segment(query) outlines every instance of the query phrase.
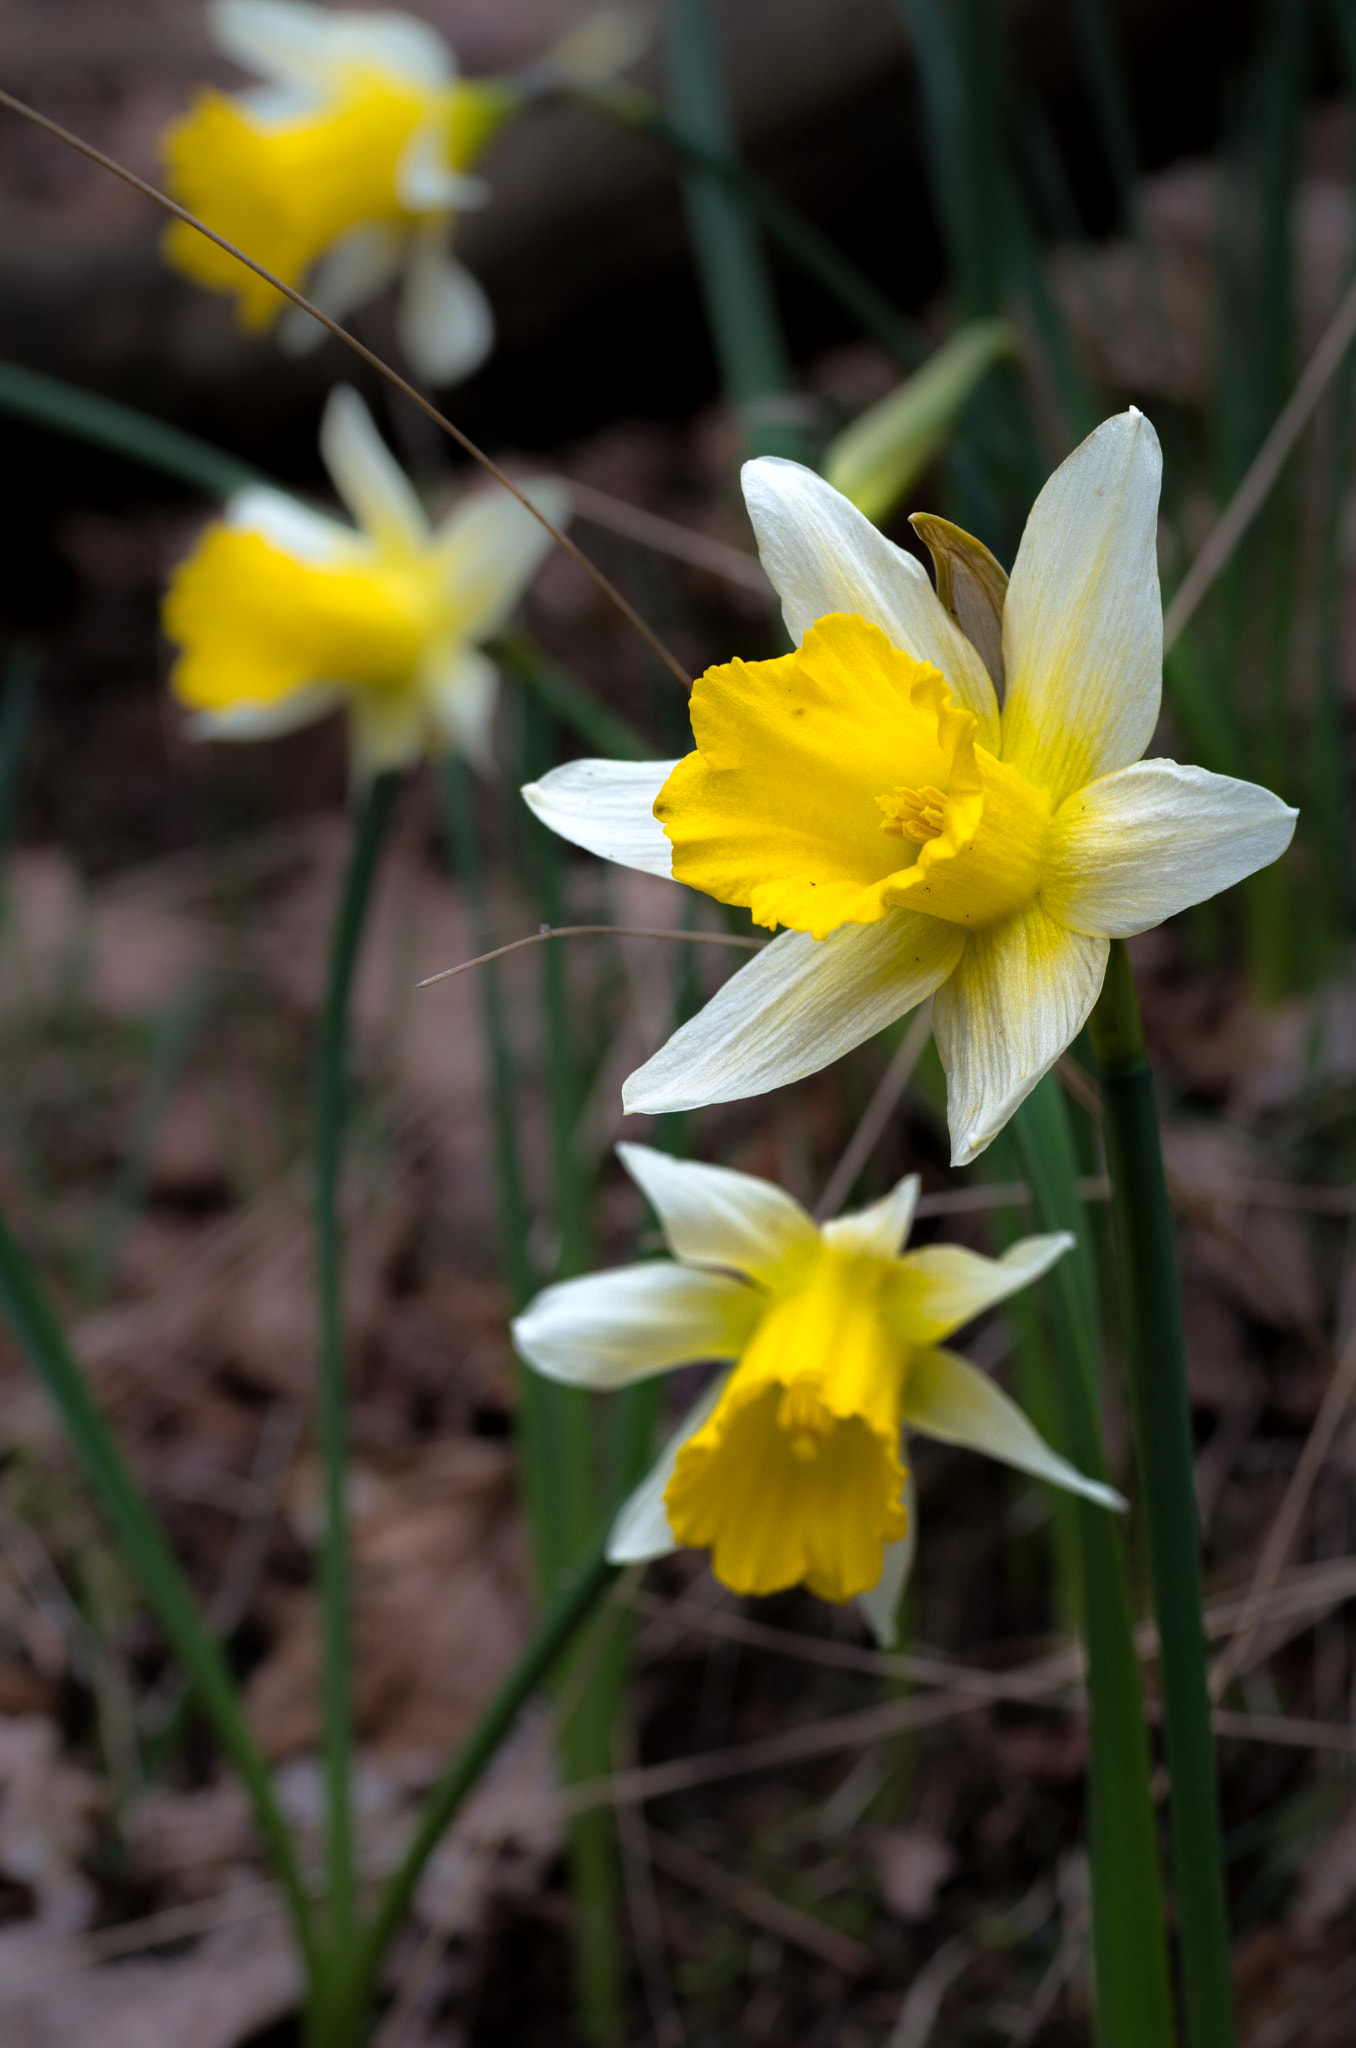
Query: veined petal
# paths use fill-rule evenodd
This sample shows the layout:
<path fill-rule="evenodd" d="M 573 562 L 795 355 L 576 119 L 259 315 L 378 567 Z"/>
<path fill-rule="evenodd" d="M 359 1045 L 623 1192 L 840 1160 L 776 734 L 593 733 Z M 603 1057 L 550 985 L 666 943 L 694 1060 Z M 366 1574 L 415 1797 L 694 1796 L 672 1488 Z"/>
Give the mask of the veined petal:
<path fill-rule="evenodd" d="M 320 311 L 337 321 L 343 321 L 351 311 L 379 295 L 399 274 L 408 238 L 384 220 L 364 221 L 335 237 L 304 281 L 306 294 Z M 305 356 L 321 346 L 328 337 L 326 329 L 305 310 L 289 303 L 283 307 L 278 324 L 279 343 L 290 355 Z"/>
<path fill-rule="evenodd" d="M 495 766 L 491 742 L 493 715 L 498 693 L 499 673 L 493 661 L 479 649 L 458 643 L 427 658 L 421 676 L 421 688 L 437 733 L 452 750 L 470 760 L 482 774 L 493 775 Z"/>
<path fill-rule="evenodd" d="M 737 1356 L 766 1307 L 764 1297 L 739 1279 L 657 1260 L 589 1275 L 548 1286 L 512 1323 L 513 1340 L 523 1357 L 544 1376 L 570 1384 L 605 1389 L 622 1387 L 685 1363 Z"/>
<path fill-rule="evenodd" d="M 908 1522 L 907 1534 L 884 1549 L 881 1575 L 875 1586 L 857 1596 L 858 1606 L 879 1647 L 887 1650 L 895 1648 L 898 1642 L 898 1611 L 904 1588 L 911 1576 L 917 1548 L 917 1512 L 916 1489 L 905 1442 L 900 1452 L 905 1469 L 903 1500 Z"/>
<path fill-rule="evenodd" d="M 823 1238 L 835 1249 L 889 1259 L 897 1258 L 907 1240 L 914 1216 L 921 1185 L 920 1177 L 915 1174 L 902 1178 L 890 1194 L 867 1207 L 825 1223 L 822 1227 Z"/>
<path fill-rule="evenodd" d="M 351 564 L 362 558 L 364 551 L 359 537 L 338 521 L 311 509 L 280 490 L 261 485 L 247 487 L 233 494 L 225 506 L 224 519 L 229 528 L 258 534 L 281 552 L 303 562 L 329 566 Z"/>
<path fill-rule="evenodd" d="M 473 494 L 458 505 L 437 532 L 436 551 L 444 589 L 461 632 L 467 639 L 484 640 L 500 631 L 521 599 L 542 561 L 555 544 L 550 533 L 523 504 L 500 486 Z M 566 491 L 546 479 L 535 479 L 520 486 L 528 500 L 559 528 L 568 523 L 570 508 Z"/>
<path fill-rule="evenodd" d="M 901 1333 L 912 1344 L 931 1344 L 963 1326 L 991 1306 L 1028 1286 L 1045 1273 L 1076 1240 L 1066 1232 L 1029 1237 L 1008 1248 L 996 1261 L 956 1244 L 935 1244 L 907 1254 L 900 1260 L 891 1294 L 892 1307 Z"/>
<path fill-rule="evenodd" d="M 1139 759 L 1154 734 L 1161 696 L 1162 618 L 1155 543 L 1162 457 L 1153 427 L 1136 409 L 1106 421 L 1075 450 L 1046 483 L 1029 516 L 1009 585 L 1004 611 L 1005 701 L 1002 717 L 1002 757 L 1050 793 L 1056 804 L 1082 785 Z"/>
<path fill-rule="evenodd" d="M 681 1547 L 669 1523 L 663 1497 L 671 1481 L 679 1453 L 686 1442 L 704 1426 L 716 1408 L 729 1376 L 719 1372 L 684 1418 L 650 1470 L 619 1510 L 607 1543 L 607 1560 L 618 1565 L 647 1562 Z"/>
<path fill-rule="evenodd" d="M 244 67 L 269 76 L 315 83 L 327 82 L 339 65 L 363 63 L 430 87 L 452 83 L 456 66 L 448 45 L 429 24 L 399 12 L 347 13 L 297 0 L 210 0 L 209 19 L 217 45 Z"/>
<path fill-rule="evenodd" d="M 762 457 L 744 464 L 741 481 L 763 564 L 780 597 L 788 631 L 797 646 L 816 621 L 831 613 L 857 614 L 881 629 L 893 645 L 944 674 L 956 703 L 976 715 L 980 742 L 997 752 L 1000 721 L 994 688 L 980 657 L 943 608 L 922 563 L 892 543 L 846 498 L 811 470 L 784 458 Z"/>
<path fill-rule="evenodd" d="M 402 342 L 416 373 L 436 384 L 452 383 L 471 375 L 489 355 L 494 343 L 494 321 L 490 304 L 479 282 L 448 251 L 445 225 L 437 222 L 416 234 L 410 244 L 396 320 Z"/>
<path fill-rule="evenodd" d="M 1142 761 L 1084 787 L 1067 798 L 1051 820 L 1040 900 L 1053 916 L 1075 931 L 1113 937 L 1130 936 L 1222 891 L 1281 856 L 1291 841 L 1298 813 L 1263 787 L 1166 760 Z"/>
<path fill-rule="evenodd" d="M 364 401 L 351 386 L 337 386 L 330 392 L 320 430 L 320 450 L 336 490 L 354 519 L 379 549 L 393 553 L 416 552 L 429 542 L 429 526 L 415 489 L 380 435 Z"/>
<path fill-rule="evenodd" d="M 933 1010 L 933 1030 L 948 1082 L 947 1098 L 953 1165 L 966 1165 L 982 1152 L 1081 1029 L 1102 986 L 1110 942 L 1070 931 L 1035 903 L 1004 921 L 970 935 L 956 972 L 939 988 Z"/>
<path fill-rule="evenodd" d="M 208 741 L 257 741 L 284 735 L 326 716 L 343 702 L 346 694 L 340 686 L 319 682 L 299 688 L 277 699 L 238 703 L 215 711 L 201 711 L 191 714 L 184 723 L 190 738 Z"/>
<path fill-rule="evenodd" d="M 641 1144 L 622 1142 L 616 1148 L 621 1161 L 658 1216 L 671 1250 L 678 1259 L 696 1265 L 729 1269 L 762 1280 L 794 1254 L 814 1251 L 820 1235 L 812 1219 L 794 1198 L 771 1182 L 717 1165 L 681 1160 Z"/>
<path fill-rule="evenodd" d="M 728 980 L 714 998 L 623 1085 L 625 1110 L 653 1114 L 756 1095 L 818 1071 L 920 1003 L 952 972 L 967 943 L 962 929 L 940 920 L 896 910 L 875 924 L 842 926 L 822 942 L 799 932 L 784 933 Z"/>
<path fill-rule="evenodd" d="M 544 825 L 565 839 L 598 856 L 647 873 L 670 878 L 672 847 L 653 811 L 654 802 L 675 766 L 676 762 L 638 763 L 584 758 L 564 764 L 520 791 L 529 807 Z"/>
<path fill-rule="evenodd" d="M 1113 1488 L 1084 1476 L 1045 1442 L 1020 1409 L 993 1381 L 955 1353 L 937 1347 L 917 1353 L 911 1362 L 904 1395 L 905 1422 L 921 1432 L 945 1442 L 969 1447 L 1110 1509 L 1123 1510 L 1127 1504 Z"/>

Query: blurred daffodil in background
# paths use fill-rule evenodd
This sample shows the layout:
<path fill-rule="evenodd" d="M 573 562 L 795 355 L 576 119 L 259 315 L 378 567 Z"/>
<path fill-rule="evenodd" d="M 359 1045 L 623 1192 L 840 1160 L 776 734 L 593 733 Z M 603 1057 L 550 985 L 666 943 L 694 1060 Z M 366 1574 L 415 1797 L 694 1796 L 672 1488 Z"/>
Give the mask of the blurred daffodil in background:
<path fill-rule="evenodd" d="M 172 579 L 162 612 L 165 631 L 179 650 L 170 681 L 177 697 L 194 712 L 193 732 L 212 739 L 261 739 L 295 729 L 342 705 L 348 709 L 354 770 L 359 778 L 408 765 L 424 754 L 454 750 L 487 769 L 498 675 L 480 643 L 500 631 L 551 545 L 551 537 L 527 508 L 497 486 L 466 497 L 435 530 L 356 392 L 339 386 L 328 399 L 320 447 L 336 489 L 357 523 L 356 530 L 266 486 L 237 492 Z M 525 494 L 559 525 L 569 514 L 560 487 L 536 482 Z"/>
<path fill-rule="evenodd" d="M 608 1552 L 615 1561 L 642 1561 L 684 1546 L 710 1548 L 715 1577 L 740 1594 L 766 1594 L 801 1583 L 832 1602 L 861 1595 L 876 1632 L 887 1640 L 914 1545 L 904 1438 L 908 1429 L 974 1449 L 1112 1508 L 1124 1504 L 1110 1488 L 1085 1478 L 1049 1447 L 1005 1393 L 941 1341 L 989 1307 L 1039 1278 L 1074 1241 L 1059 1234 L 1024 1239 L 995 1261 L 953 1244 L 904 1253 L 920 1186 L 912 1175 L 874 1206 L 820 1225 L 778 1186 L 728 1168 L 676 1160 L 642 1145 L 622 1144 L 619 1155 L 660 1219 L 673 1257 L 566 1281 L 543 1291 L 513 1324 L 519 1352 L 539 1372 L 573 1385 L 612 1391 L 695 1360 L 733 1361 L 714 1379 L 616 1521 Z"/>
<path fill-rule="evenodd" d="M 170 190 L 189 210 L 339 320 L 398 280 L 397 326 L 414 370 L 436 384 L 471 375 L 494 345 L 494 318 L 481 285 L 451 252 L 457 214 L 486 203 L 489 189 L 471 170 L 504 121 L 533 93 L 571 82 L 594 82 L 631 62 L 647 32 L 635 8 L 608 7 L 521 76 L 470 80 L 460 77 L 454 53 L 432 25 L 398 11 L 341 12 L 299 0 L 211 0 L 207 16 L 220 49 L 264 83 L 237 95 L 206 87 L 162 140 Z M 284 346 L 302 352 L 324 339 L 318 324 L 184 222 L 167 230 L 165 252 L 175 266 L 209 289 L 234 293 L 241 325 L 258 333 L 277 325 Z"/>
<path fill-rule="evenodd" d="M 716 666 L 698 680 L 690 702 L 696 749 L 676 764 L 568 763 L 523 792 L 539 818 L 567 838 L 601 855 L 685 882 L 786 932 L 743 969 L 625 1085 L 626 1109 L 656 1113 L 757 1094 L 821 1069 L 936 992 L 932 1021 L 947 1080 L 954 1164 L 975 1159 L 1079 1032 L 1102 986 L 1111 939 L 1141 932 L 1275 860 L 1289 844 L 1297 814 L 1264 788 L 1168 760 L 1141 760 L 1160 715 L 1162 627 L 1155 538 L 1162 458 L 1152 426 L 1136 409 L 1099 427 L 1048 480 L 1028 519 L 1001 615 L 1002 703 L 981 653 L 940 600 L 920 561 L 887 540 L 855 506 L 809 469 L 771 457 L 744 466 L 745 500 L 797 651 L 772 661 Z"/>

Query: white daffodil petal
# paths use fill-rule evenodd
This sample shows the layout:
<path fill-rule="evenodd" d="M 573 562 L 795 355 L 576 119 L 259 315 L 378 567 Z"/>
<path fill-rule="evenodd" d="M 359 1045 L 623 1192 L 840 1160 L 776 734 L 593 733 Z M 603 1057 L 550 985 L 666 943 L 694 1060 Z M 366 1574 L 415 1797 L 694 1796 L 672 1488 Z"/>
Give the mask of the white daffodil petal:
<path fill-rule="evenodd" d="M 947 1078 L 947 1110 L 953 1148 L 952 1165 L 966 1165 L 982 1152 L 1081 1029 L 1101 989 L 1109 950 L 1107 939 L 1073 933 L 1034 904 L 1006 920 L 970 935 L 958 968 L 937 992 L 933 1010 L 934 1035 Z"/>
<path fill-rule="evenodd" d="M 897 1296 L 915 1342 L 932 1343 L 960 1328 L 994 1304 L 1023 1289 L 1043 1275 L 1076 1240 L 1066 1232 L 1029 1237 L 1008 1248 L 996 1261 L 956 1244 L 935 1244 L 904 1255 L 901 1264 L 903 1276 Z"/>
<path fill-rule="evenodd" d="M 342 321 L 354 310 L 379 295 L 400 273 L 408 238 L 384 221 L 362 222 L 337 236 L 313 268 L 306 282 L 306 294 L 317 308 L 335 321 Z M 284 308 L 276 331 L 285 353 L 300 357 L 312 353 L 328 339 L 327 330 L 309 313 L 291 303 Z"/>
<path fill-rule="evenodd" d="M 907 1455 L 906 1439 L 902 1447 L 905 1470 L 904 1501 L 908 1524 L 906 1536 L 884 1548 L 881 1576 L 872 1588 L 857 1596 L 857 1604 L 879 1647 L 886 1650 L 894 1649 L 898 1642 L 898 1611 L 904 1589 L 911 1575 L 917 1548 L 917 1515 L 916 1490 Z"/>
<path fill-rule="evenodd" d="M 494 662 L 480 650 L 458 643 L 426 659 L 421 672 L 421 689 L 433 726 L 451 749 L 469 760 L 485 776 L 495 773 L 492 739 L 493 718 L 499 687 L 499 674 Z"/>
<path fill-rule="evenodd" d="M 821 1226 L 825 1241 L 841 1250 L 892 1259 L 898 1256 L 909 1235 L 921 1186 L 920 1178 L 917 1174 L 904 1177 L 887 1196 L 862 1210 L 842 1216 Z"/>
<path fill-rule="evenodd" d="M 671 878 L 671 845 L 652 807 L 677 762 L 640 763 L 582 758 L 552 770 L 539 782 L 523 786 L 521 794 L 538 820 L 561 837 L 598 856 L 650 874 Z"/>
<path fill-rule="evenodd" d="M 808 468 L 783 458 L 763 457 L 744 464 L 741 482 L 764 568 L 781 598 L 786 626 L 797 646 L 815 621 L 831 613 L 857 614 L 878 626 L 895 646 L 937 667 L 949 682 L 954 700 L 977 716 L 980 740 L 997 752 L 1000 716 L 992 682 L 978 653 L 946 613 L 921 562 L 889 541 L 848 499 Z"/>
<path fill-rule="evenodd" d="M 1161 690 L 1162 620 L 1156 546 L 1161 457 L 1157 436 L 1147 419 L 1134 409 L 1105 422 L 1074 451 L 1046 483 L 1029 516 L 1009 585 L 1004 612 L 1005 701 L 1002 722 L 1002 757 L 1051 793 L 1056 803 L 1087 782 L 1126 766 L 1144 753 L 1158 719 Z"/>
<path fill-rule="evenodd" d="M 1132 936 L 1223 890 L 1278 858 L 1290 843 L 1298 814 L 1265 788 L 1166 760 L 1142 761 L 1074 792 L 1055 813 L 1048 836 L 1040 900 L 1055 918 L 1075 931 L 1112 937 Z"/>
<path fill-rule="evenodd" d="M 737 1356 L 767 1304 L 759 1292 L 729 1275 L 691 1269 L 663 1260 L 604 1271 L 559 1283 L 541 1292 L 512 1323 L 514 1343 L 525 1360 L 543 1375 L 569 1384 L 604 1389 L 618 1388 L 686 1363 Z"/>
<path fill-rule="evenodd" d="M 403 347 L 418 374 L 434 384 L 448 384 L 470 376 L 492 352 L 495 331 L 492 311 L 481 284 L 448 252 L 445 229 L 441 224 L 417 234 L 410 244 L 397 312 L 397 323 Z"/>
<path fill-rule="evenodd" d="M 1084 1476 L 1045 1442 L 1017 1405 L 993 1381 L 955 1353 L 939 1348 L 917 1352 L 911 1360 L 903 1397 L 906 1424 L 943 1442 L 966 1446 L 1110 1509 L 1123 1510 L 1126 1503 L 1113 1488 Z"/>
<path fill-rule="evenodd" d="M 443 586 L 463 637 L 481 641 L 501 631 L 523 596 L 542 561 L 555 544 L 550 533 L 528 508 L 500 486 L 477 492 L 457 506 L 437 532 L 436 549 Z M 548 480 L 536 479 L 519 486 L 528 500 L 559 528 L 567 524 L 571 507 L 564 489 Z"/>
<path fill-rule="evenodd" d="M 356 689 L 348 692 L 350 753 L 353 778 L 360 784 L 377 775 L 413 766 L 424 754 L 429 733 L 430 711 L 418 690 L 411 688 L 391 689 Z"/>
<path fill-rule="evenodd" d="M 653 1114 L 753 1096 L 817 1072 L 924 1000 L 953 969 L 966 942 L 960 926 L 897 910 L 874 924 L 841 926 L 822 942 L 800 932 L 785 932 L 727 981 L 714 998 L 623 1085 L 625 1110 Z"/>
<path fill-rule="evenodd" d="M 234 493 L 225 506 L 225 523 L 238 530 L 257 533 L 279 551 L 307 563 L 330 565 L 354 564 L 366 556 L 364 544 L 354 532 L 336 520 L 316 512 L 285 493 L 268 486 L 251 486 Z"/>
<path fill-rule="evenodd" d="M 417 551 L 429 541 L 429 526 L 415 489 L 378 431 L 362 398 L 352 387 L 340 385 L 330 392 L 320 430 L 320 451 L 338 494 L 355 520 L 380 550 L 393 553 Z"/>
<path fill-rule="evenodd" d="M 430 88 L 452 82 L 456 67 L 446 42 L 426 23 L 399 12 L 347 13 L 297 0 L 210 0 L 209 19 L 217 46 L 245 68 L 290 80 L 327 81 L 340 66 L 363 63 Z"/>
<path fill-rule="evenodd" d="M 619 1510 L 607 1543 L 607 1560 L 620 1565 L 648 1562 L 682 1547 L 670 1528 L 663 1498 L 675 1469 L 678 1454 L 685 1442 L 710 1419 L 729 1376 L 720 1372 L 695 1403 L 659 1455 L 651 1469 Z"/>
<path fill-rule="evenodd" d="M 401 154 L 395 173 L 396 194 L 404 208 L 412 214 L 459 211 L 485 206 L 491 194 L 485 180 L 456 170 L 447 162 L 446 117 L 444 109 L 436 106 L 430 117 L 418 126 Z"/>
<path fill-rule="evenodd" d="M 345 692 L 338 684 L 314 683 L 268 701 L 242 702 L 220 710 L 195 712 L 185 720 L 185 728 L 191 738 L 214 741 L 255 741 L 281 736 L 304 727 L 329 713 L 344 701 Z"/>
<path fill-rule="evenodd" d="M 759 1278 L 798 1250 L 811 1250 L 819 1239 L 813 1220 L 794 1198 L 770 1182 L 725 1167 L 677 1159 L 646 1146 L 624 1141 L 616 1146 L 619 1158 L 658 1216 L 670 1247 L 678 1259 L 695 1265 L 720 1267 Z"/>

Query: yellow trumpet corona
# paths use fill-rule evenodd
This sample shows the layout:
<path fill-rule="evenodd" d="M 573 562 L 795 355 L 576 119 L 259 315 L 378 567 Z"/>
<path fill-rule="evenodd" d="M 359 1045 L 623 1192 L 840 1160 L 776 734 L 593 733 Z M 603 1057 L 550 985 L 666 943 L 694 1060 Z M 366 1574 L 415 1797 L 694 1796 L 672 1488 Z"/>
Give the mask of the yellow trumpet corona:
<path fill-rule="evenodd" d="M 948 1244 L 904 1252 L 919 1187 L 913 1176 L 872 1207 L 821 1226 L 773 1184 L 720 1167 L 680 1161 L 629 1143 L 618 1153 L 660 1218 L 674 1258 L 571 1280 L 544 1291 L 514 1323 L 515 1343 L 533 1368 L 567 1383 L 613 1389 L 695 1359 L 727 1362 L 615 1524 L 610 1555 L 631 1562 L 682 1545 L 709 1548 L 716 1577 L 740 1594 L 766 1594 L 801 1583 L 828 1600 L 863 1596 L 874 1625 L 887 1636 L 914 1544 L 905 1440 L 909 1428 L 972 1447 L 1114 1508 L 1120 1497 L 1058 1458 L 1002 1390 L 941 1342 L 953 1331 L 1046 1271 L 1073 1240 L 1060 1234 L 1024 1240 L 996 1261 Z"/>

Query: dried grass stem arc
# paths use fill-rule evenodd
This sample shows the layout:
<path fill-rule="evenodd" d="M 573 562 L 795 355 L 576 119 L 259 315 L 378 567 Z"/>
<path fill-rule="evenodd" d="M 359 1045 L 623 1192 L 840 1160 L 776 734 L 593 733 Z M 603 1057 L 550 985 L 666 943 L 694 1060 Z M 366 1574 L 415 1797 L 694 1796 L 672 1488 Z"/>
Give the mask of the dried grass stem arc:
<path fill-rule="evenodd" d="M 607 924 L 589 924 L 567 927 L 547 927 L 420 981 L 416 986 L 424 988 L 490 963 L 505 955 L 552 939 L 591 935 L 608 935 L 726 946 L 751 951 L 760 950 L 770 942 L 737 935 L 678 929 L 618 926 Z"/>

